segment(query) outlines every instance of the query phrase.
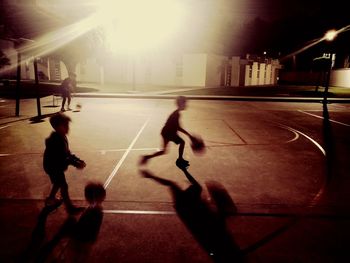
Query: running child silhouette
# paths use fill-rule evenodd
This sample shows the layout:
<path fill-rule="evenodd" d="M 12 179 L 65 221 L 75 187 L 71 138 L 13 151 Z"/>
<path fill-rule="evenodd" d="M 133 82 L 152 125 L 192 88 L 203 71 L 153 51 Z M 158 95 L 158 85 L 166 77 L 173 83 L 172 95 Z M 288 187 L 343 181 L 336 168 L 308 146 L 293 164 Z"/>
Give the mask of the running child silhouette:
<path fill-rule="evenodd" d="M 58 113 L 50 117 L 50 123 L 54 130 L 46 140 L 45 143 L 46 146 L 43 158 L 43 162 L 44 170 L 48 175 L 52 184 L 51 192 L 45 201 L 45 206 L 56 206 L 64 202 L 66 209 L 69 214 L 74 214 L 83 210 L 83 208 L 74 206 L 71 201 L 68 191 L 68 185 L 64 173 L 70 164 L 79 169 L 85 168 L 86 164 L 83 160 L 81 160 L 70 152 L 68 142 L 67 135 L 69 131 L 69 123 L 71 120 L 66 114 Z M 55 198 L 59 189 L 61 193 L 62 200 Z"/>
<path fill-rule="evenodd" d="M 185 142 L 178 134 L 178 132 L 182 132 L 190 138 L 193 136 L 183 128 L 181 127 L 179 122 L 180 116 L 180 112 L 186 109 L 187 103 L 187 99 L 183 96 L 179 96 L 176 100 L 177 109 L 169 116 L 163 128 L 162 127 L 161 135 L 163 139 L 163 145 L 162 149 L 152 154 L 142 156 L 140 164 L 146 164 L 148 160 L 155 157 L 160 156 L 166 153 L 169 142 L 173 142 L 179 146 L 178 153 L 179 155 L 176 164 L 179 168 L 185 168 L 189 166 L 189 162 L 183 158 Z"/>

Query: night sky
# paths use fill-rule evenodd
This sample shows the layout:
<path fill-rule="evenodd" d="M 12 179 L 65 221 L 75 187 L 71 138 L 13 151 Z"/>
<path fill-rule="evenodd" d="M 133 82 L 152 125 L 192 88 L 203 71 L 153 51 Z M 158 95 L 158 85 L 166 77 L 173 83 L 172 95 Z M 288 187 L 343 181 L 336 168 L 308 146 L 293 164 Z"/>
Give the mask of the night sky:
<path fill-rule="evenodd" d="M 247 53 L 260 54 L 267 50 L 269 56 L 276 57 L 282 57 L 302 47 L 314 39 L 322 37 L 328 29 L 337 29 L 350 24 L 349 10 L 346 6 L 346 1 L 335 0 L 331 1 L 301 0 L 288 1 L 284 0 L 181 0 L 189 6 L 190 17 L 187 22 L 188 26 L 184 30 L 186 41 L 182 41 L 189 51 L 202 51 L 213 52 L 228 55 L 239 55 L 243 56 Z M 86 6 L 87 1 L 78 0 L 72 5 L 79 8 L 79 13 L 71 7 L 73 1 L 61 0 L 54 1 L 46 0 L 38 0 L 39 9 L 28 4 L 18 8 L 10 7 L 5 3 L 15 1 L 1 0 L 1 24 L 7 25 L 14 37 L 21 35 L 30 38 L 44 33 L 89 14 L 92 9 Z M 350 32 L 344 32 L 331 45 L 341 53 L 349 54 Z M 327 49 L 327 44 L 321 43 L 299 56 L 314 56 Z M 36 2 L 34 1 L 20 1 L 24 3 Z M 64 3 L 61 7 L 56 3 Z M 54 3 L 56 9 L 52 9 Z"/>
<path fill-rule="evenodd" d="M 335 1 L 297 0 L 290 1 L 282 0 L 247 0 L 242 2 L 240 6 L 234 5 L 234 1 L 221 1 L 231 8 L 228 20 L 233 24 L 241 24 L 236 36 L 231 38 L 234 43 L 236 39 L 242 40 L 235 46 L 233 42 L 229 44 L 233 53 L 240 50 L 244 52 L 258 52 L 269 50 L 286 54 L 304 45 L 313 39 L 322 37 L 328 29 L 337 29 L 350 24 L 350 19 L 349 10 L 346 6 L 346 1 L 333 0 Z M 237 19 L 235 19 L 237 13 Z"/>

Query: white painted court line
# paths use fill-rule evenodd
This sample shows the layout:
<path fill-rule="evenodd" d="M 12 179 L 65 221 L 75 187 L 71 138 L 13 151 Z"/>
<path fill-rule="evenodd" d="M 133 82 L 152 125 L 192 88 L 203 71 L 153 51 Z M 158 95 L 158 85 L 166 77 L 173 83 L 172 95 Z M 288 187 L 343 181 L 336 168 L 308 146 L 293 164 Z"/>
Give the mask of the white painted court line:
<path fill-rule="evenodd" d="M 320 119 L 324 119 L 324 117 L 320 116 L 307 112 L 306 112 L 302 110 L 298 110 L 299 112 L 315 117 Z M 345 126 L 350 127 L 350 125 L 345 123 L 340 122 L 330 119 L 329 120 L 329 121 L 335 123 Z"/>
<path fill-rule="evenodd" d="M 104 150 L 100 150 L 98 151 L 102 153 L 100 154 L 104 154 L 108 152 L 119 152 L 128 150 L 128 148 L 123 148 L 125 149 L 114 149 Z M 158 148 L 133 148 L 135 149 L 131 149 L 131 151 L 157 151 L 160 149 Z"/>
<path fill-rule="evenodd" d="M 326 156 L 326 152 L 320 144 L 313 139 L 307 135 L 303 133 L 302 132 L 287 126 L 280 124 L 279 124 L 280 126 L 293 132 L 295 132 L 303 136 L 309 140 L 321 151 L 324 156 Z"/>
<path fill-rule="evenodd" d="M 111 214 L 132 214 L 149 215 L 174 215 L 177 213 L 173 211 L 159 211 L 135 210 L 103 210 L 104 213 Z"/>
<path fill-rule="evenodd" d="M 148 123 L 150 119 L 151 118 L 147 119 L 137 134 L 122 157 L 117 164 L 107 179 L 104 185 L 105 190 L 106 189 L 111 181 L 114 177 L 118 171 L 124 161 L 134 145 L 141 134 Z"/>
<path fill-rule="evenodd" d="M 156 91 L 144 92 L 144 94 L 156 94 L 154 95 L 161 94 L 169 94 L 178 92 L 187 91 L 198 90 L 203 89 L 205 88 L 201 88 L 195 87 L 197 88 L 192 88 L 176 89 L 170 90 L 160 91 Z"/>
<path fill-rule="evenodd" d="M 287 126 L 280 124 L 278 124 L 282 127 L 291 131 L 298 133 L 308 139 L 319 148 L 319 149 L 325 157 L 326 156 L 326 152 L 320 144 L 319 144 L 313 139 L 307 135 L 299 131 Z M 324 193 L 326 188 L 326 182 L 324 182 L 322 186 L 312 200 L 309 205 L 309 207 L 316 205 Z"/>
<path fill-rule="evenodd" d="M 38 154 L 42 154 L 42 152 L 19 152 L 17 153 L 0 153 L 0 157 L 8 156 L 13 155 L 29 155 Z M 128 150 L 129 149 L 126 148 L 122 149 L 117 149 L 101 150 L 97 150 L 98 153 L 99 152 L 103 155 L 107 153 L 108 152 L 124 152 Z M 133 148 L 135 149 L 130 149 L 130 151 L 158 151 L 161 149 L 157 148 Z M 97 151 L 94 151 L 92 152 L 96 152 Z M 79 152 L 78 150 L 77 152 Z"/>
<path fill-rule="evenodd" d="M 0 130 L 11 126 L 12 125 L 8 125 L 0 127 Z"/>
<path fill-rule="evenodd" d="M 294 133 L 295 137 L 287 141 L 286 143 L 290 143 L 297 140 L 299 138 L 299 134 L 297 132 L 293 131 L 290 131 Z"/>

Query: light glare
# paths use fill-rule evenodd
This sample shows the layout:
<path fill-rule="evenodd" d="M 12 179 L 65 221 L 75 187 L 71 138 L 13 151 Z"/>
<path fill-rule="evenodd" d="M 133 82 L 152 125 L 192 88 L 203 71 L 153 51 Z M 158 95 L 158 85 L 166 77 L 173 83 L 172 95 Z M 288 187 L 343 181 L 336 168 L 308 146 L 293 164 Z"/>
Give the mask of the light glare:
<path fill-rule="evenodd" d="M 132 53 L 132 54 L 158 47 L 171 39 L 179 30 L 184 21 L 184 8 L 180 3 L 170 0 L 147 0 L 149 1 L 140 0 L 118 1 L 106 0 L 104 1 L 99 1 L 98 22 L 103 25 L 106 36 L 107 45 L 111 51 L 115 52 Z"/>
<path fill-rule="evenodd" d="M 328 41 L 333 41 L 337 35 L 337 31 L 335 30 L 332 30 L 328 31 L 325 35 L 325 39 Z"/>

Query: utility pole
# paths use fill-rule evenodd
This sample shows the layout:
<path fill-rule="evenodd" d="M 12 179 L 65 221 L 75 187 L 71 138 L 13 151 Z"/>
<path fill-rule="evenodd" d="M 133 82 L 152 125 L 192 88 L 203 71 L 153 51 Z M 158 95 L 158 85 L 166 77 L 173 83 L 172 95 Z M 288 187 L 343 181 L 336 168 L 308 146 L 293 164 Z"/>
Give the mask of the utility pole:
<path fill-rule="evenodd" d="M 40 102 L 39 85 L 39 79 L 38 72 L 37 59 L 35 56 L 33 61 L 34 67 L 35 81 L 36 95 L 37 109 L 38 117 L 42 116 L 41 115 L 41 107 Z"/>
<path fill-rule="evenodd" d="M 327 103 L 328 92 L 330 79 L 331 72 L 333 61 L 333 53 L 332 55 L 333 48 L 332 41 L 337 37 L 338 31 L 334 30 L 331 30 L 327 31 L 324 37 L 324 39 L 328 41 L 328 49 L 329 53 L 328 56 L 327 71 L 326 82 L 325 86 L 323 103 Z"/>
<path fill-rule="evenodd" d="M 328 92 L 329 88 L 330 77 L 332 65 L 332 54 L 329 54 L 328 64 L 327 62 L 326 66 L 327 64 L 326 79 L 324 94 L 323 103 L 327 103 Z"/>
<path fill-rule="evenodd" d="M 19 116 L 20 108 L 20 91 L 21 73 L 21 54 L 18 50 L 17 57 L 17 68 L 16 85 L 16 116 Z"/>

